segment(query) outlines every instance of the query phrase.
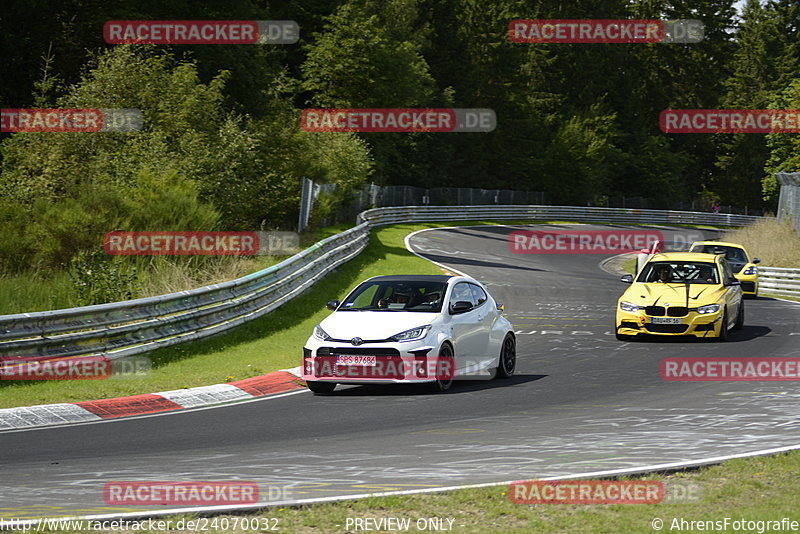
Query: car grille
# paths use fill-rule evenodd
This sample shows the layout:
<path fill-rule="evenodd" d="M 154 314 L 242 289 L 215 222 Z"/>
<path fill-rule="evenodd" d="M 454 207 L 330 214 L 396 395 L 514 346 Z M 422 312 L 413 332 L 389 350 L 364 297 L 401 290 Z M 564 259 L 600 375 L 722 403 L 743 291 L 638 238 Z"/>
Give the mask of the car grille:
<path fill-rule="evenodd" d="M 712 331 L 714 328 L 714 323 L 707 323 L 703 324 L 699 324 L 695 326 L 694 330 L 697 331 Z"/>
<path fill-rule="evenodd" d="M 667 309 L 668 316 L 673 317 L 685 317 L 688 313 L 688 308 L 681 306 L 672 307 Z"/>
<path fill-rule="evenodd" d="M 646 314 L 650 316 L 661 316 L 678 317 L 682 317 L 686 316 L 688 312 L 688 308 L 683 306 L 677 306 L 669 308 L 666 308 L 662 306 L 647 306 L 645 309 Z"/>
<path fill-rule="evenodd" d="M 622 321 L 620 326 L 623 328 L 639 329 L 639 324 L 632 322 L 626 321 Z"/>
<path fill-rule="evenodd" d="M 743 291 L 750 292 L 755 292 L 755 283 L 753 282 L 741 282 L 741 288 Z"/>
<path fill-rule="evenodd" d="M 674 325 L 672 324 L 644 324 L 645 328 L 650 332 L 659 333 L 666 333 L 679 334 L 684 333 L 687 329 L 689 325 L 681 324 Z"/>

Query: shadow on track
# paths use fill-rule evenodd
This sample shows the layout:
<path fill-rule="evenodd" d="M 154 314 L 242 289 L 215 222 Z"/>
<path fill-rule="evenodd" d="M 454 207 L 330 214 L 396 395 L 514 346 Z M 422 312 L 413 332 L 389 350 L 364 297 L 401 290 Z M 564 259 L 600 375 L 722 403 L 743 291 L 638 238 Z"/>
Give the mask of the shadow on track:
<path fill-rule="evenodd" d="M 428 395 L 432 396 L 443 395 L 454 395 L 523 384 L 546 378 L 549 375 L 519 374 L 506 379 L 482 380 L 473 380 L 455 381 L 451 389 L 444 393 L 435 391 L 432 383 L 418 384 L 357 385 L 339 385 L 335 391 L 327 396 L 340 397 L 353 397 L 380 396 L 384 397 Z"/>
<path fill-rule="evenodd" d="M 716 343 L 716 338 L 711 337 L 705 338 L 697 338 L 693 336 L 666 336 L 648 335 L 644 334 L 627 341 L 638 343 Z M 725 343 L 750 341 L 767 335 L 773 330 L 766 326 L 752 326 L 745 325 L 741 331 L 731 330 L 728 334 L 728 341 Z"/>

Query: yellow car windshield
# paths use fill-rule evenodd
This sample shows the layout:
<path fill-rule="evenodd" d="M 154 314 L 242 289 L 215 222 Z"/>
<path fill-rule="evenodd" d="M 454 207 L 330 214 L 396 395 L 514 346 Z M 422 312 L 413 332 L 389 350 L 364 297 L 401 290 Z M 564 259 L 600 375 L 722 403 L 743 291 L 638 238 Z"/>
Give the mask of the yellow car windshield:
<path fill-rule="evenodd" d="M 705 262 L 677 262 L 661 261 L 659 262 L 651 262 L 646 265 L 637 278 L 637 282 L 652 283 L 680 283 L 703 284 L 719 284 L 719 274 L 716 264 Z"/>

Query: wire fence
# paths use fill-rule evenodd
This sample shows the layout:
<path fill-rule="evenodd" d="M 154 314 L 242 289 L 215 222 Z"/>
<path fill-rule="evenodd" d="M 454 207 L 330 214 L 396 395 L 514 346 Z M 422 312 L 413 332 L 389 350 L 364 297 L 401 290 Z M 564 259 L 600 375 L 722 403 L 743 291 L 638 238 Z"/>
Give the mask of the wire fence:
<path fill-rule="evenodd" d="M 775 174 L 781 185 L 777 217 L 779 221 L 787 219 L 791 220 L 796 231 L 800 232 L 800 173 L 782 173 L 780 172 Z"/>

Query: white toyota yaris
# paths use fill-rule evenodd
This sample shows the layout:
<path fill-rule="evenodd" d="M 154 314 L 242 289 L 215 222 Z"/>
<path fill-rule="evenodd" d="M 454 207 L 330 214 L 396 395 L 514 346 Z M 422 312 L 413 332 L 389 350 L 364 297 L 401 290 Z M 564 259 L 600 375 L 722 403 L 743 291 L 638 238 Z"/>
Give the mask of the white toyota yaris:
<path fill-rule="evenodd" d="M 494 300 L 480 283 L 468 277 L 440 275 L 401 275 L 374 277 L 362 282 L 342 302 L 335 300 L 328 302 L 328 308 L 334 312 L 315 327 L 303 350 L 303 376 L 312 392 L 319 394 L 331 393 L 337 384 L 433 383 L 437 389 L 444 391 L 450 388 L 454 379 L 486 379 L 512 376 L 516 365 L 516 344 L 512 324 L 502 315 L 503 307 Z"/>

